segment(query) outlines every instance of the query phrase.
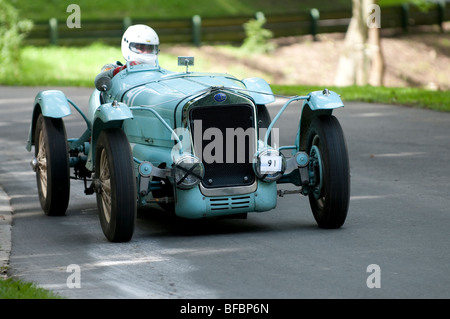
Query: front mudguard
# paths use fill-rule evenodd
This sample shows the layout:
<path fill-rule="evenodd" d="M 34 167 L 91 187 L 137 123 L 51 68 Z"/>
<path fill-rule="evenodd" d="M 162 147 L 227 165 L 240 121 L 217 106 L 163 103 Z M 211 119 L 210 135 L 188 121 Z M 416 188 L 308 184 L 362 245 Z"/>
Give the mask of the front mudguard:
<path fill-rule="evenodd" d="M 96 110 L 93 117 L 91 132 L 91 144 L 88 155 L 86 166 L 87 170 L 93 171 L 94 167 L 96 144 L 99 136 L 102 131 L 109 128 L 122 128 L 124 120 L 133 119 L 133 115 L 131 111 L 126 104 L 115 101 L 111 103 L 106 103 L 99 106 Z"/>
<path fill-rule="evenodd" d="M 56 90 L 46 90 L 38 93 L 35 98 L 33 111 L 31 124 L 30 126 L 26 148 L 29 152 L 34 144 L 34 136 L 35 128 L 38 116 L 41 114 L 46 117 L 57 118 L 62 118 L 71 115 L 71 109 L 67 99 L 65 95 L 62 91 Z"/>
<path fill-rule="evenodd" d="M 257 105 L 266 105 L 275 101 L 275 97 L 269 84 L 265 80 L 261 78 L 254 77 L 252 78 L 247 78 L 242 80 L 248 90 L 248 93 L 253 99 Z"/>
<path fill-rule="evenodd" d="M 304 100 L 300 119 L 299 127 L 296 138 L 296 145 L 297 151 L 305 150 L 306 144 L 307 133 L 311 123 L 314 117 L 321 115 L 331 115 L 333 110 L 339 108 L 344 107 L 344 104 L 341 99 L 339 95 L 335 92 L 326 89 L 322 91 L 315 91 L 308 94 L 308 98 Z"/>

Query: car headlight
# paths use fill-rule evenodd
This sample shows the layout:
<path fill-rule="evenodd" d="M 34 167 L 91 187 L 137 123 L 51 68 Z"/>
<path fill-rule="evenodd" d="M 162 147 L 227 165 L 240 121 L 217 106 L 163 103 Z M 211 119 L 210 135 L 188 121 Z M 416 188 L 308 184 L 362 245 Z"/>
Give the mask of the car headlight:
<path fill-rule="evenodd" d="M 257 178 L 265 182 L 269 182 L 276 181 L 282 177 L 285 171 L 286 167 L 286 160 L 283 154 L 276 150 L 272 149 L 264 149 L 256 154 L 253 163 L 253 169 Z"/>
<path fill-rule="evenodd" d="M 190 155 L 186 155 L 181 157 L 177 159 L 173 167 L 174 173 L 175 182 L 177 187 L 183 189 L 188 189 L 193 187 L 200 183 L 204 176 L 204 166 L 202 162 L 196 157 Z"/>

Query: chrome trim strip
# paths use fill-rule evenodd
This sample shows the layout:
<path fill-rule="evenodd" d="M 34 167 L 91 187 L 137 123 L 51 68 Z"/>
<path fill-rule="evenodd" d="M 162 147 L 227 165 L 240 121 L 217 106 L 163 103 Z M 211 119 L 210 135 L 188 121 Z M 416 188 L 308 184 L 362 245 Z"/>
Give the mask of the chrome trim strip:
<path fill-rule="evenodd" d="M 199 185 L 201 193 L 205 196 L 229 196 L 242 195 L 252 193 L 256 191 L 257 189 L 257 179 L 253 184 L 246 186 L 227 187 L 219 188 L 206 188 L 201 184 Z"/>

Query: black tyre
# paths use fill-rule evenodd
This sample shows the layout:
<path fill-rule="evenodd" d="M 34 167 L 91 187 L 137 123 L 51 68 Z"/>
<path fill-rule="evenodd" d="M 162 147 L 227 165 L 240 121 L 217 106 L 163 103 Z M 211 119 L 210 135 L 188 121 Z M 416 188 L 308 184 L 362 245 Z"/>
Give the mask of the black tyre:
<path fill-rule="evenodd" d="M 329 115 L 314 117 L 309 130 L 307 140 L 306 149 L 310 156 L 310 171 L 314 173 L 314 186 L 310 188 L 309 199 L 311 208 L 315 219 L 319 227 L 324 228 L 339 228 L 344 224 L 348 211 L 350 195 L 350 174 L 348 153 L 344 135 L 341 127 L 337 119 L 333 116 Z"/>
<path fill-rule="evenodd" d="M 130 240 L 133 236 L 136 218 L 137 202 L 136 188 L 132 156 L 130 146 L 127 137 L 121 129 L 108 129 L 101 132 L 97 142 L 96 150 L 95 171 L 95 183 L 97 203 L 100 221 L 103 232 L 108 240 L 112 242 L 125 242 Z"/>
<path fill-rule="evenodd" d="M 35 167 L 38 192 L 41 207 L 45 214 L 51 216 L 64 216 L 68 206 L 70 195 L 70 172 L 69 157 L 65 127 L 62 119 L 44 117 L 41 113 L 36 121 L 35 136 Z"/>

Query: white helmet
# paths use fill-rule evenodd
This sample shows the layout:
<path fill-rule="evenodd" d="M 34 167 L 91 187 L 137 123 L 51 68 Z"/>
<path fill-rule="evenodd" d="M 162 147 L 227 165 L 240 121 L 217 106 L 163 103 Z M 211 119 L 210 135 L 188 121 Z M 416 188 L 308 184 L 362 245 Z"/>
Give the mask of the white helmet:
<path fill-rule="evenodd" d="M 159 38 L 156 32 L 151 28 L 145 25 L 138 24 L 128 27 L 124 33 L 122 38 L 121 49 L 123 56 L 126 61 L 134 61 L 146 64 L 157 65 L 157 56 L 159 52 Z"/>

